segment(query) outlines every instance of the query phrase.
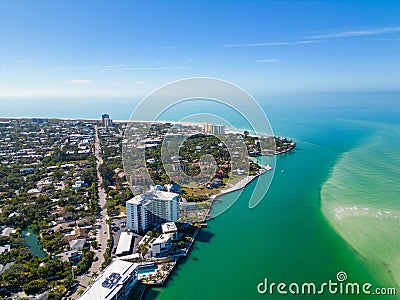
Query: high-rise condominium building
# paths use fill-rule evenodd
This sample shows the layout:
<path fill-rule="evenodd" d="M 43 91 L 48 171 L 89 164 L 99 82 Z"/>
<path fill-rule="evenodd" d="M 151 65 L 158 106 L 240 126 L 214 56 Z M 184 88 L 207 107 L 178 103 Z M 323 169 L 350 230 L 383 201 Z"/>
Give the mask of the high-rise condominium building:
<path fill-rule="evenodd" d="M 216 134 L 221 135 L 225 134 L 225 126 L 221 125 L 209 124 L 205 124 L 204 123 L 203 128 L 204 133 L 209 134 Z"/>
<path fill-rule="evenodd" d="M 156 225 L 166 222 L 176 222 L 178 218 L 178 194 L 174 193 L 157 190 L 152 190 L 136 196 L 126 202 L 127 223 L 127 227 L 136 232 L 144 232 Z"/>

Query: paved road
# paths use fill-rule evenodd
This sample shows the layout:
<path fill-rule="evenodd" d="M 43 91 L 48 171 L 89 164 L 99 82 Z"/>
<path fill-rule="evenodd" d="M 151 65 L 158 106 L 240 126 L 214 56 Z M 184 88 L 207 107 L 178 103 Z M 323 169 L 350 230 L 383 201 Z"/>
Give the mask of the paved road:
<path fill-rule="evenodd" d="M 100 210 L 101 227 L 98 231 L 96 238 L 97 242 L 102 245 L 99 247 L 100 251 L 95 250 L 95 257 L 98 257 L 98 260 L 93 262 L 92 266 L 88 271 L 86 275 L 80 276 L 76 278 L 79 282 L 79 286 L 77 290 L 88 287 L 90 281 L 96 278 L 92 276 L 95 272 L 98 275 L 100 272 L 100 267 L 104 260 L 104 253 L 106 248 L 107 242 L 110 236 L 109 228 L 106 222 L 108 218 L 107 211 L 104 207 L 106 202 L 106 194 L 104 188 L 102 188 L 102 184 L 103 180 L 99 171 L 99 168 L 103 161 L 101 154 L 101 146 L 99 137 L 98 132 L 98 128 L 96 124 L 95 129 L 95 155 L 97 160 L 97 164 L 98 190 Z M 72 299 L 76 299 L 78 296 L 77 292 L 72 296 Z"/>
<path fill-rule="evenodd" d="M 103 162 L 101 155 L 101 146 L 99 137 L 98 132 L 98 128 L 96 125 L 95 130 L 96 134 L 95 135 L 95 154 L 97 161 L 97 174 L 99 186 L 98 189 L 100 210 L 101 220 L 101 228 L 98 233 L 97 238 L 98 243 L 101 244 L 100 251 L 95 254 L 99 257 L 99 260 L 93 263 L 91 269 L 89 270 L 89 274 L 93 274 L 94 272 L 98 272 L 102 263 L 103 263 L 104 259 L 103 255 L 106 248 L 107 242 L 110 236 L 109 228 L 106 222 L 108 218 L 107 211 L 104 207 L 106 202 L 106 194 L 104 188 L 102 188 L 102 184 L 103 180 L 100 173 L 98 169 Z"/>

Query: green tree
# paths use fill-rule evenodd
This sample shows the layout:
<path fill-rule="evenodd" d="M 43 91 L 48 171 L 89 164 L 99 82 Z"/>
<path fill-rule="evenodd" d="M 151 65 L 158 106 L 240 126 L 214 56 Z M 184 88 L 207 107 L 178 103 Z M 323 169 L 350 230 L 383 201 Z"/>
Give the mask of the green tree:
<path fill-rule="evenodd" d="M 37 294 L 42 292 L 47 289 L 48 285 L 48 283 L 46 280 L 42 279 L 36 279 L 38 280 L 33 280 L 23 285 L 23 290 L 26 294 L 31 295 Z"/>

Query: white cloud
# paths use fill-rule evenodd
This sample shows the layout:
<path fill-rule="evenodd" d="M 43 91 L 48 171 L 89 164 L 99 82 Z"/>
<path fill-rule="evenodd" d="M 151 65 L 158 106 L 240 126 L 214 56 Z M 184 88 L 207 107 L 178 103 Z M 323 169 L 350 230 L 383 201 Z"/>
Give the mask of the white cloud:
<path fill-rule="evenodd" d="M 142 81 L 136 81 L 135 84 L 140 85 L 146 84 L 148 82 Z"/>
<path fill-rule="evenodd" d="M 356 37 L 362 36 L 377 35 L 400 32 L 400 27 L 384 27 L 386 28 L 381 28 L 369 30 L 357 30 L 340 32 L 323 34 L 315 35 L 306 37 L 306 38 L 313 39 L 333 39 L 337 38 Z"/>
<path fill-rule="evenodd" d="M 380 35 L 400 32 L 400 27 L 388 27 L 369 30 L 356 30 L 339 32 L 314 35 L 305 37 L 304 40 L 289 42 L 262 42 L 252 43 L 230 44 L 224 44 L 219 47 L 234 48 L 257 47 L 282 46 L 289 46 L 296 45 L 311 44 L 321 42 L 326 39 L 344 38 L 365 36 L 376 35 Z"/>
<path fill-rule="evenodd" d="M 254 62 L 263 63 L 276 63 L 280 61 L 276 59 L 256 59 L 258 60 L 254 60 Z"/>
<path fill-rule="evenodd" d="M 16 63 L 26 63 L 31 62 L 31 59 L 23 59 L 21 60 L 17 60 Z"/>
<path fill-rule="evenodd" d="M 367 39 L 370 41 L 400 41 L 400 38 L 369 38 L 371 39 Z"/>
<path fill-rule="evenodd" d="M 169 67 L 128 67 L 124 68 L 121 69 L 125 70 L 168 70 L 171 68 Z"/>
<path fill-rule="evenodd" d="M 318 42 L 319 41 L 309 40 L 300 40 L 302 41 L 288 42 L 264 42 L 256 43 L 236 44 L 226 44 L 221 46 L 221 47 L 232 48 L 251 47 L 259 47 L 278 46 L 288 46 L 293 45 L 310 44 Z"/>
<path fill-rule="evenodd" d="M 93 83 L 95 81 L 84 79 L 74 79 L 70 80 L 64 82 L 67 84 L 76 85 L 88 85 Z"/>
<path fill-rule="evenodd" d="M 117 72 L 133 70 L 168 70 L 172 68 L 168 67 L 131 67 L 123 65 L 109 65 L 105 66 L 93 66 L 89 68 L 100 72 Z"/>
<path fill-rule="evenodd" d="M 51 72 L 56 71 L 71 71 L 72 69 L 71 67 L 63 66 L 48 66 L 50 67 L 46 67 L 39 70 L 44 71 Z"/>

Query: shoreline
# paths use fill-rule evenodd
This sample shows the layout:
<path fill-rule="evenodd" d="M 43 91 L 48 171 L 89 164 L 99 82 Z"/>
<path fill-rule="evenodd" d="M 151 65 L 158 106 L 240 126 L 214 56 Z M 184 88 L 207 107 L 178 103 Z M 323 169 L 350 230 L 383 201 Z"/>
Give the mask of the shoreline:
<path fill-rule="evenodd" d="M 224 192 L 223 193 L 224 189 L 219 193 L 215 195 L 210 196 L 211 203 L 210 207 L 204 217 L 202 221 L 194 223 L 198 225 L 198 226 L 191 239 L 190 244 L 186 251 L 184 255 L 176 258 L 174 265 L 162 279 L 162 280 L 158 282 L 148 283 L 141 281 L 145 286 L 146 291 L 147 287 L 159 286 L 163 287 L 174 271 L 176 266 L 182 263 L 181 260 L 186 258 L 189 256 L 196 239 L 203 227 L 207 227 L 206 219 L 210 219 L 210 211 L 211 213 L 213 203 L 223 196 L 243 189 L 261 175 L 268 171 L 264 170 L 264 172 L 261 172 L 255 175 L 247 176 Z M 145 292 L 144 290 L 142 297 Z"/>
<path fill-rule="evenodd" d="M 380 228 L 373 224 L 377 217 L 370 215 L 364 215 L 360 216 L 352 215 L 342 217 L 338 217 L 332 209 L 334 205 L 329 205 L 324 197 L 321 197 L 321 211 L 323 216 L 327 223 L 339 237 L 343 239 L 350 248 L 359 256 L 364 260 L 367 268 L 378 282 L 381 281 L 388 286 L 394 285 L 396 289 L 400 289 L 400 277 L 396 275 L 400 269 L 400 265 L 395 264 L 390 254 L 384 252 L 384 248 L 379 254 L 369 247 L 362 244 L 362 242 L 367 229 L 369 233 L 373 229 L 379 230 Z M 371 236 L 367 241 L 373 243 L 378 242 Z M 385 232 L 381 232 L 380 234 L 385 234 Z M 354 243 L 356 239 L 358 243 Z M 369 222 L 369 225 L 364 224 Z M 348 229 L 350 225 L 351 230 Z"/>
<path fill-rule="evenodd" d="M 394 275 L 397 274 L 396 269 L 399 269 L 387 255 L 382 255 L 378 258 L 372 256 L 365 253 L 364 248 L 359 246 L 354 243 L 354 237 L 357 237 L 361 232 L 355 232 L 349 233 L 346 229 L 346 225 L 343 225 L 333 218 L 337 217 L 329 212 L 322 210 L 322 213 L 327 223 L 334 231 L 339 237 L 341 237 L 352 250 L 365 261 L 366 268 L 367 268 L 378 282 L 382 282 L 389 287 L 394 286 L 398 289 L 400 289 L 400 283 L 399 278 Z M 359 225 L 353 224 L 353 228 L 358 228 L 359 230 Z M 333 219 L 330 219 L 330 215 Z M 377 267 L 379 271 L 377 273 Z"/>
<path fill-rule="evenodd" d="M 213 202 L 225 195 L 229 194 L 236 191 L 242 190 L 253 181 L 261 175 L 265 173 L 268 169 L 257 163 L 259 168 L 254 170 L 255 175 L 247 175 L 234 184 L 229 184 L 229 187 L 216 192 L 219 194 L 212 195 L 209 199 L 210 206 L 206 214 L 202 216 L 203 218 L 202 224 L 210 216 Z M 161 279 L 157 282 L 153 282 L 153 284 L 143 283 L 147 285 L 164 285 L 172 273 L 175 266 L 181 261 L 180 257 L 186 257 L 190 252 L 197 237 L 201 230 L 201 226 L 192 233 L 190 242 L 187 246 L 184 253 L 183 253 L 174 257 L 171 263 L 172 267 L 164 271 Z M 94 123 L 96 135 L 97 136 L 97 124 L 102 121 L 98 119 L 91 120 L 91 119 L 55 118 L 0 118 L 3 125 L 11 124 L 13 120 L 17 122 L 20 120 L 27 120 L 39 123 L 46 123 L 68 121 L 82 122 Z M 287 148 L 283 151 L 272 153 L 271 156 L 273 156 L 289 152 L 295 148 L 295 146 Z M 192 126 L 200 126 L 204 123 L 173 122 L 170 123 L 183 124 L 189 124 Z M 94 152 L 98 163 L 103 160 L 98 157 L 96 152 Z M 125 123 L 125 121 L 115 121 L 115 123 L 122 122 L 120 123 Z M 143 121 L 133 121 L 131 122 L 143 123 Z M 157 121 L 160 123 L 165 123 L 165 121 Z M 260 154 L 259 153 L 258 157 L 265 156 Z M 164 261 L 156 261 L 157 264 Z M 235 134 L 241 134 L 243 133 L 237 132 Z M 153 121 L 148 123 L 154 123 Z M 199 222 L 195 222 L 194 224 Z"/>
<path fill-rule="evenodd" d="M 259 173 L 255 175 L 248 175 L 244 178 L 227 189 L 223 189 L 217 194 L 211 195 L 209 199 L 211 203 L 210 202 L 210 207 L 207 211 L 201 222 L 195 222 L 203 227 L 207 227 L 206 219 L 212 219 L 212 216 L 210 214 L 214 201 L 222 201 L 218 199 L 225 195 L 241 190 L 245 189 L 247 185 L 248 185 L 257 178 L 265 173 L 270 171 L 275 172 L 276 163 L 271 169 L 266 169 L 266 166 L 260 164 L 257 160 L 258 157 L 262 157 L 267 155 L 260 155 L 256 157 L 249 157 L 256 163 L 261 167 Z M 295 146 L 278 153 L 273 154 L 268 156 L 272 157 L 277 156 L 282 154 L 286 154 L 290 152 L 296 148 L 296 143 Z"/>
<path fill-rule="evenodd" d="M 321 205 L 321 211 L 327 223 L 336 233 L 340 237 L 364 260 L 366 266 L 376 278 L 384 284 L 395 286 L 400 289 L 400 265 L 397 259 L 399 236 L 399 228 L 396 220 L 400 217 L 400 208 L 395 201 L 397 195 L 396 192 L 388 192 L 391 185 L 386 180 L 393 178 L 393 171 L 382 168 L 382 164 L 391 154 L 390 150 L 376 151 L 377 145 L 370 142 L 362 142 L 351 150 L 342 154 L 331 168 L 330 173 L 321 187 L 320 195 Z M 363 177 L 363 165 L 368 165 L 372 177 Z M 390 139 L 392 132 L 387 131 L 386 140 L 378 140 L 378 147 Z M 341 191 L 337 195 L 334 189 L 336 185 L 341 185 Z M 396 161 L 391 160 L 391 164 L 395 167 Z M 377 201 L 385 198 L 390 202 Z"/>
<path fill-rule="evenodd" d="M 217 194 L 210 196 L 209 201 L 211 202 L 210 207 L 207 211 L 202 220 L 194 223 L 199 226 L 195 232 L 192 237 L 191 243 L 184 256 L 179 257 L 175 262 L 174 266 L 168 273 L 162 281 L 158 283 L 152 284 L 143 283 L 146 289 L 148 285 L 150 287 L 155 286 L 159 286 L 163 287 L 167 280 L 169 279 L 175 268 L 178 264 L 182 263 L 181 260 L 187 258 L 190 253 L 191 249 L 195 242 L 198 235 L 203 227 L 207 227 L 206 221 L 213 218 L 210 214 L 213 205 L 215 201 L 223 201 L 218 199 L 225 195 L 241 190 L 245 189 L 248 185 L 260 176 L 267 172 L 271 171 L 275 172 L 275 168 L 269 169 L 262 165 L 260 165 L 260 171 L 255 175 L 248 175 L 235 184 L 228 188 L 229 189 L 222 190 Z M 292 147 L 286 151 L 270 156 L 275 156 L 289 152 L 296 147 Z"/>

